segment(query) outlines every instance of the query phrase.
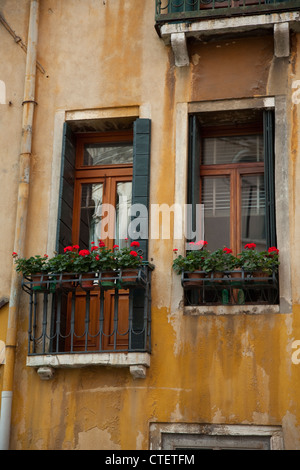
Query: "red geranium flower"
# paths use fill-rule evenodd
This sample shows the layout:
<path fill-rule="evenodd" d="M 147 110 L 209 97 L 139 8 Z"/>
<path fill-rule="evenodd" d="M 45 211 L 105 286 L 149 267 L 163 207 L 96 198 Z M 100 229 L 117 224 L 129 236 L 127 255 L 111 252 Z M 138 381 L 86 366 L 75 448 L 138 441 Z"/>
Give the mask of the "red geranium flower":
<path fill-rule="evenodd" d="M 244 247 L 244 248 L 254 250 L 256 248 L 256 244 L 254 243 L 248 243 L 250 244 L 246 244 Z"/>
<path fill-rule="evenodd" d="M 175 248 L 174 247 L 173 252 L 177 252 L 178 250 L 179 249 Z"/>
<path fill-rule="evenodd" d="M 90 254 L 90 251 L 88 250 L 80 250 L 79 253 L 80 256 L 86 256 Z"/>
<path fill-rule="evenodd" d="M 232 249 L 225 247 L 224 247 L 223 251 L 227 254 L 231 254 L 232 253 Z"/>
<path fill-rule="evenodd" d="M 134 247 L 139 247 L 140 245 L 141 244 L 137 241 L 135 241 L 131 242 L 131 245 L 129 246 Z"/>
<path fill-rule="evenodd" d="M 98 246 L 95 245 L 91 247 L 91 251 L 94 251 L 98 249 Z"/>
<path fill-rule="evenodd" d="M 119 248 L 119 245 L 115 244 L 113 247 L 113 249 L 118 248 Z"/>
<path fill-rule="evenodd" d="M 15 252 L 13 252 L 12 255 L 13 257 L 17 257 L 19 255 Z"/>
<path fill-rule="evenodd" d="M 80 248 L 79 245 L 73 245 L 73 250 L 78 250 Z"/>
<path fill-rule="evenodd" d="M 104 242 L 100 240 L 99 245 L 99 247 L 105 247 L 105 243 Z"/>
<path fill-rule="evenodd" d="M 278 254 L 279 252 L 279 250 L 275 247 L 271 247 L 268 249 L 268 253 L 273 254 Z"/>
<path fill-rule="evenodd" d="M 130 254 L 131 255 L 137 257 L 135 256 L 139 256 L 138 255 L 136 251 L 131 251 Z"/>
<path fill-rule="evenodd" d="M 64 248 L 64 249 L 65 254 L 66 252 L 74 250 L 73 249 L 73 247 L 72 246 L 68 246 Z"/>

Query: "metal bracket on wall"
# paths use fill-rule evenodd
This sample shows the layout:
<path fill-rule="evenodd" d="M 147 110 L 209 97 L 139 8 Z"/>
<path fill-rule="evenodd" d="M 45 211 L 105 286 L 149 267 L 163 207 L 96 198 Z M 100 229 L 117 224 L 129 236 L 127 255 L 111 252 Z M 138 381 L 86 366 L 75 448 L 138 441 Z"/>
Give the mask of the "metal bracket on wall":
<path fill-rule="evenodd" d="M 27 52 L 27 47 L 24 43 L 21 37 L 16 34 L 4 18 L 0 13 L 0 22 L 13 38 L 16 43 L 17 44 L 23 49 L 26 54 Z M 42 74 L 46 74 L 45 70 L 39 62 L 37 60 L 37 67 Z"/>

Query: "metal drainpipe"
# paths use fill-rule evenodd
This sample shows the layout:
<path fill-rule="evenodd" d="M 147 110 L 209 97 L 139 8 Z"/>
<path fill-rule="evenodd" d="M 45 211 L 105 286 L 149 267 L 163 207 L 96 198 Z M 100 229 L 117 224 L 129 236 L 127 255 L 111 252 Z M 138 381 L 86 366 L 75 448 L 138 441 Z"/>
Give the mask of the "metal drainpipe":
<path fill-rule="evenodd" d="M 36 105 L 35 98 L 36 64 L 39 11 L 39 0 L 31 0 L 29 22 L 27 52 L 23 107 L 21 147 L 19 163 L 19 183 L 15 232 L 14 251 L 23 256 L 26 237 L 26 228 L 28 199 L 29 191 L 31 150 L 32 144 L 32 130 L 34 110 Z M 0 440 L 0 450 L 9 450 L 14 377 L 15 355 L 17 335 L 17 324 L 20 294 L 21 292 L 21 281 L 20 276 L 13 267 L 12 273 L 8 322 L 6 342 L 6 359 L 4 367 L 3 380 L 3 389 L 1 397 Z"/>

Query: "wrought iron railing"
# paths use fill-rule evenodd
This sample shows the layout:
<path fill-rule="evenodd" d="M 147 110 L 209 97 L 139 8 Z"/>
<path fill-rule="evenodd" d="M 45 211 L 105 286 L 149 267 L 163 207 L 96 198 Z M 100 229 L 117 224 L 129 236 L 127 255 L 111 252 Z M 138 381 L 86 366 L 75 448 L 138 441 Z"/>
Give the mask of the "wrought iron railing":
<path fill-rule="evenodd" d="M 36 279 L 30 276 L 23 278 L 22 287 L 29 297 L 28 355 L 40 355 L 107 352 L 150 352 L 151 346 L 151 273 L 154 267 L 149 264 L 145 264 L 134 272 L 123 270 L 107 273 L 101 272 L 88 274 L 88 280 L 85 276 L 64 273 L 56 275 L 41 275 Z"/>
<path fill-rule="evenodd" d="M 298 10 L 300 6 L 300 0 L 156 0 L 156 20 L 157 24 L 168 21 L 182 21 L 199 19 L 207 19 L 211 17 L 222 17 L 239 16 L 251 14 L 269 13 L 287 11 Z"/>
<path fill-rule="evenodd" d="M 182 271 L 181 283 L 184 288 L 185 302 L 185 306 L 232 305 L 275 305 L 279 303 L 279 292 L 278 275 L 275 270 L 270 274 L 256 273 L 252 273 L 242 270 L 229 271 L 222 273 L 215 273 L 213 272 L 208 274 L 202 271 L 198 271 L 191 273 Z"/>

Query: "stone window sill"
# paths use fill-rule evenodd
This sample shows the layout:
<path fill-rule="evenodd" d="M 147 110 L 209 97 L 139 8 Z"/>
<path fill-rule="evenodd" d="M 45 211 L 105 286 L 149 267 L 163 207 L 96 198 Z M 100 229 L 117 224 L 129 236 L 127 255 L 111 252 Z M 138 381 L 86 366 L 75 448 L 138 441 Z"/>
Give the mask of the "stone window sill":
<path fill-rule="evenodd" d="M 42 380 L 48 380 L 52 378 L 56 369 L 61 368 L 79 368 L 93 366 L 128 367 L 131 373 L 134 378 L 146 378 L 146 371 L 150 366 L 150 353 L 128 353 L 106 352 L 104 353 L 82 353 L 47 355 L 38 355 L 28 356 L 26 366 L 37 368 L 37 372 Z"/>
<path fill-rule="evenodd" d="M 195 316 L 206 316 L 211 315 L 215 316 L 226 315 L 252 315 L 269 314 L 273 314 L 280 313 L 280 309 L 279 305 L 237 305 L 229 306 L 220 305 L 216 306 L 184 306 L 184 315 Z"/>

